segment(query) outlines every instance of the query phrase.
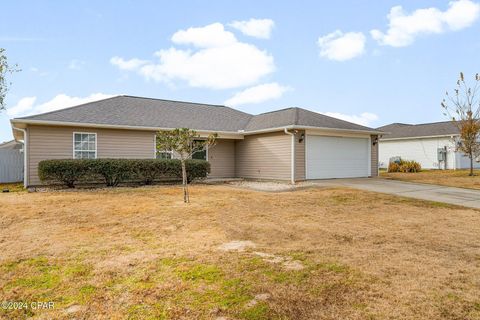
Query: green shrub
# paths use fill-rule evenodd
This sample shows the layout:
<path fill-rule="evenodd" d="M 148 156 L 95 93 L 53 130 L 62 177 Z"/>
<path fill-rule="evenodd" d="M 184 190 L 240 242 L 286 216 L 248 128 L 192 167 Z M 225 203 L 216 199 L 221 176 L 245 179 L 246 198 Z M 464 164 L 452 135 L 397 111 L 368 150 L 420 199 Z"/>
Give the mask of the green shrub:
<path fill-rule="evenodd" d="M 107 186 L 111 187 L 116 186 L 120 183 L 132 177 L 133 175 L 132 160 L 124 159 L 89 159 L 88 162 L 89 172 L 102 178 Z"/>
<path fill-rule="evenodd" d="M 398 172 L 409 173 L 420 172 L 421 170 L 421 166 L 418 162 L 411 160 L 405 160 L 401 159 L 398 163 L 394 162 L 389 163 L 388 172 Z"/>
<path fill-rule="evenodd" d="M 196 179 L 200 179 L 208 177 L 207 176 L 210 172 L 211 166 L 210 168 L 210 164 L 208 161 L 202 160 L 191 159 L 186 161 L 187 180 L 188 184 Z M 181 165 L 180 168 L 180 178 L 182 177 L 181 170 Z"/>
<path fill-rule="evenodd" d="M 177 178 L 177 168 L 180 168 L 181 165 L 179 160 L 171 159 L 140 159 L 136 160 L 128 160 L 132 162 L 131 167 L 133 175 L 131 177 L 132 180 L 142 182 L 143 184 L 150 185 L 155 181 L 164 178 Z"/>
<path fill-rule="evenodd" d="M 161 179 L 181 179 L 182 175 L 181 164 L 180 160 L 174 159 L 64 159 L 60 160 L 49 160 L 41 161 L 39 165 L 39 176 L 43 183 L 48 184 L 60 183 L 70 187 L 74 187 L 75 183 L 103 180 L 107 186 L 116 186 L 120 183 L 125 182 L 140 182 L 147 185 Z M 189 183 L 195 179 L 206 178 L 210 170 L 210 164 L 204 160 L 186 160 L 187 178 Z"/>
<path fill-rule="evenodd" d="M 73 159 L 68 159 L 64 160 L 47 160 L 39 162 L 38 170 L 38 174 L 41 181 L 48 184 L 53 184 L 60 183 L 65 185 L 70 188 L 74 188 L 75 183 L 79 180 L 85 177 L 88 171 L 87 160 Z"/>

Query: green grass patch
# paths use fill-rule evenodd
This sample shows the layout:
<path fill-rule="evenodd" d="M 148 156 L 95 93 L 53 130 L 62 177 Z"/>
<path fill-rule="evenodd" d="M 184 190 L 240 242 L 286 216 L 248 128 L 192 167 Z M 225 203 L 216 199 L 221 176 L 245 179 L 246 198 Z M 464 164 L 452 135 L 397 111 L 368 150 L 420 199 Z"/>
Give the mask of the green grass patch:
<path fill-rule="evenodd" d="M 325 263 L 323 264 L 319 264 L 319 267 L 324 270 L 337 273 L 346 273 L 349 271 L 349 267 L 338 263 Z"/>
<path fill-rule="evenodd" d="M 66 266 L 64 270 L 65 275 L 72 277 L 85 277 L 89 276 L 92 269 L 91 266 L 89 266 L 85 264 L 77 262 Z"/>
<path fill-rule="evenodd" d="M 79 295 L 78 300 L 83 304 L 89 301 L 96 291 L 97 289 L 95 286 L 88 284 L 83 286 L 79 289 Z"/>
<path fill-rule="evenodd" d="M 202 280 L 208 282 L 213 282 L 217 281 L 223 277 L 223 273 L 217 266 L 204 264 L 196 264 L 192 266 L 179 266 L 176 270 L 176 274 L 183 280 L 195 281 Z"/>
<path fill-rule="evenodd" d="M 250 320 L 256 320 L 269 319 L 268 315 L 269 313 L 269 309 L 267 304 L 263 302 L 260 302 L 255 305 L 241 312 L 239 316 L 243 319 Z"/>

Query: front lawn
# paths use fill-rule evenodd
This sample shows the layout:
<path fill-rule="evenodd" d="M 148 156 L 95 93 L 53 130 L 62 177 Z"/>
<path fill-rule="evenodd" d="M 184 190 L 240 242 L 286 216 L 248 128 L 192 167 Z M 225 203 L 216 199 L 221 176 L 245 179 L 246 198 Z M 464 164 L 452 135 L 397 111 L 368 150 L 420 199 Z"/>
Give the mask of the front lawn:
<path fill-rule="evenodd" d="M 223 186 L 195 186 L 191 188 L 191 204 L 184 205 L 179 187 L 152 187 L 107 189 L 87 191 L 0 194 L 0 301 L 54 302 L 54 308 L 43 310 L 0 310 L 0 318 L 15 319 L 32 318 L 121 319 L 322 319 L 480 319 L 480 212 L 476 210 L 348 189 L 305 189 L 292 192 L 268 193 Z"/>
<path fill-rule="evenodd" d="M 415 182 L 440 185 L 476 189 L 480 189 L 480 170 L 474 170 L 475 177 L 469 176 L 469 170 L 460 170 L 426 170 L 416 173 L 395 173 L 381 172 L 379 176 L 396 180 Z"/>

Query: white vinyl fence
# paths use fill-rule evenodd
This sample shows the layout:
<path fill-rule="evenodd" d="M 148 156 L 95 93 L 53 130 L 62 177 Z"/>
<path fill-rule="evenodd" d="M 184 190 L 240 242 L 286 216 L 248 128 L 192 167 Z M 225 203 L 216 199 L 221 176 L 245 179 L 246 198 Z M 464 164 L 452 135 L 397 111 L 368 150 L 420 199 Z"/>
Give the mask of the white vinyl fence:
<path fill-rule="evenodd" d="M 23 153 L 19 150 L 6 149 L 4 150 L 0 149 L 0 183 L 17 182 L 23 181 L 24 173 L 24 164 Z"/>

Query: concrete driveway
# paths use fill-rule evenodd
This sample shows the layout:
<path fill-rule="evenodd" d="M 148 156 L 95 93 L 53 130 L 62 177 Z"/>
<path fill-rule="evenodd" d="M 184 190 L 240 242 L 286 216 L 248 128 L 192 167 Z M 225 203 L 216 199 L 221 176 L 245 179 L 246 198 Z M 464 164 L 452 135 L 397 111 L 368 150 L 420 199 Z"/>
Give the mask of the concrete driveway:
<path fill-rule="evenodd" d="M 406 182 L 376 178 L 356 178 L 354 179 L 344 179 L 318 180 L 314 181 L 316 185 L 325 186 L 344 186 L 364 190 L 401 196 L 425 200 L 440 202 L 474 208 L 480 208 L 480 190 L 467 189 L 461 188 L 449 187 L 430 184 L 425 184 Z"/>

